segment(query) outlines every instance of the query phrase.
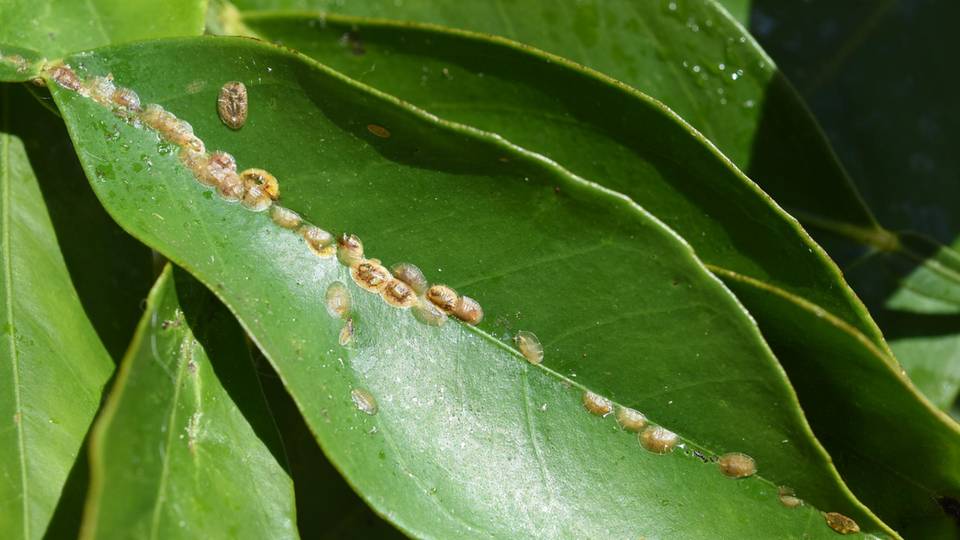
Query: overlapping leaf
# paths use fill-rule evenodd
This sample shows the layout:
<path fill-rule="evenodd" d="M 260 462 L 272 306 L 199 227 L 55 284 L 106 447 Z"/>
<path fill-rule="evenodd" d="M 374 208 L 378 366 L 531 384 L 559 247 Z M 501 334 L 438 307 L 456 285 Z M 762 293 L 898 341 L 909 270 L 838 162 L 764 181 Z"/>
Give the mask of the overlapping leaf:
<path fill-rule="evenodd" d="M 944 307 L 940 299 L 960 296 L 960 276 L 942 271 L 959 258 L 956 249 L 960 227 L 955 179 L 960 169 L 952 139 L 945 135 L 960 127 L 960 111 L 954 98 L 956 74 L 948 55 L 928 54 L 930 50 L 956 48 L 959 39 L 952 27 L 960 5 L 951 2 L 879 1 L 855 7 L 846 3 L 819 1 L 802 6 L 776 2 L 755 2 L 752 29 L 809 101 L 866 199 L 884 224 L 896 230 L 913 231 L 902 238 L 905 249 L 874 253 L 862 260 L 847 256 L 851 283 L 872 309 L 905 370 L 931 400 L 947 411 L 960 395 L 960 327 L 955 308 Z M 952 245 L 952 249 L 936 245 L 918 234 Z M 826 23 L 831 29 L 821 38 L 813 36 Z M 879 108 L 894 101 L 898 107 Z M 920 279 L 927 283 L 919 292 Z"/>
<path fill-rule="evenodd" d="M 147 307 L 91 440 L 92 485 L 87 501 L 82 538 L 187 538 L 229 536 L 239 538 L 297 538 L 292 484 L 277 459 L 284 460 L 282 446 L 262 392 L 242 332 L 231 315 L 201 285 L 184 274 L 175 273 L 168 264 L 147 300 Z"/>
<path fill-rule="evenodd" d="M 371 254 L 390 262 L 412 258 L 434 281 L 441 279 L 482 300 L 488 315 L 482 329 L 506 337 L 519 328 L 536 330 L 545 341 L 547 362 L 567 375 L 529 365 L 484 333 L 452 323 L 431 330 L 352 285 L 356 338 L 351 348 L 336 344 L 340 324 L 322 309 L 323 290 L 334 280 L 350 282 L 347 271 L 332 260 L 315 258 L 295 235 L 202 189 L 154 133 L 122 122 L 105 109 L 67 90 L 54 91 L 96 191 L 120 224 L 191 271 L 222 297 L 269 357 L 329 455 L 364 497 L 407 531 L 426 536 L 472 535 L 695 534 L 766 534 L 832 533 L 817 515 L 783 512 L 770 480 L 795 486 L 802 497 L 856 516 L 869 531 L 884 529 L 845 492 L 805 425 L 782 373 L 744 312 L 675 235 L 624 198 L 591 185 L 500 140 L 447 124 L 358 86 L 299 57 L 248 41 L 199 39 L 117 48 L 67 59 L 87 75 L 113 72 L 117 79 L 190 121 L 209 147 L 232 150 L 242 167 L 263 166 L 280 177 L 283 203 L 328 229 L 357 231 Z M 577 382 L 640 409 L 710 452 L 746 451 L 758 459 L 762 478 L 735 482 L 683 451 L 661 457 L 641 451 L 634 437 L 581 410 Z M 249 124 L 237 133 L 224 128 L 215 114 L 216 90 L 227 80 L 244 80 L 251 95 Z M 380 401 L 379 414 L 370 417 L 352 407 L 350 393 L 361 386 Z M 135 169 L 146 156 L 152 166 Z M 760 519 L 768 511 L 783 517 Z"/>
<path fill-rule="evenodd" d="M 133 2 L 122 0 L 7 0 L 0 4 L 0 43 L 32 49 L 43 55 L 54 57 L 75 51 L 111 44 L 154 38 L 200 34 L 203 29 L 206 2 L 202 0 L 165 0 L 161 2 Z"/>
<path fill-rule="evenodd" d="M 110 357 L 91 325 L 73 287 L 22 138 L 11 134 L 11 100 L 8 88 L 0 86 L 0 261 L 2 310 L 0 314 L 0 357 L 3 362 L 0 397 L 0 455 L 4 464 L 0 471 L 0 498 L 4 509 L 0 514 L 0 537 L 32 540 L 43 536 L 100 401 L 102 389 L 113 369 Z"/>
<path fill-rule="evenodd" d="M 934 446 L 946 441 L 960 442 L 960 435 L 951 421 L 927 405 L 901 376 L 891 355 L 864 336 L 877 334 L 871 321 L 861 322 L 862 309 L 833 268 L 813 253 L 817 247 L 730 165 L 692 138 L 682 138 L 683 126 L 642 95 L 632 93 L 559 60 L 529 52 L 519 46 L 465 33 L 415 25 L 328 16 L 318 25 L 316 17 L 299 14 L 262 14 L 244 17 L 243 21 L 253 32 L 301 50 L 358 79 L 447 118 L 502 135 L 528 149 L 542 153 L 587 178 L 632 197 L 691 241 L 699 256 L 738 288 L 757 288 L 740 297 L 766 330 L 776 352 L 791 357 L 784 361 L 807 408 L 818 411 L 814 425 L 842 464 L 841 471 L 858 480 L 852 484 L 867 501 L 886 500 L 881 509 L 901 528 L 913 527 L 921 515 L 950 524 L 935 499 L 960 488 L 953 471 L 960 467 L 956 457 L 930 457 L 926 480 L 897 482 L 870 475 L 878 462 L 908 478 L 913 466 L 902 461 L 902 450 L 886 444 L 886 433 L 895 428 L 911 433 L 910 440 Z M 897 415 L 881 415 L 879 422 L 851 422 L 830 412 L 851 405 L 862 386 L 837 365 L 857 364 L 849 369 L 873 371 L 869 378 L 886 381 L 886 400 L 900 404 Z M 862 348 L 853 358 L 842 348 L 796 348 L 790 334 L 805 327 L 794 322 L 829 315 L 830 324 L 812 324 L 826 335 L 803 332 L 803 338 L 844 343 L 846 348 Z M 875 449 L 872 463 L 849 457 L 867 440 Z M 858 386 L 826 396 L 818 389 L 828 381 L 835 388 Z M 784 302 L 795 303 L 785 319 Z M 919 496 L 909 491 L 922 484 Z"/>

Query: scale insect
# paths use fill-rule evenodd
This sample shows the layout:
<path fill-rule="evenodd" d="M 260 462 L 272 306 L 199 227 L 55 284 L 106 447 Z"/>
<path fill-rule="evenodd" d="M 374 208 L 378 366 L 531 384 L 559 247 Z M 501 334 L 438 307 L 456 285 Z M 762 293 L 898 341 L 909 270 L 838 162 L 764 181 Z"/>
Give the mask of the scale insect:
<path fill-rule="evenodd" d="M 223 85 L 220 90 L 217 101 L 217 108 L 219 116 L 222 122 L 231 129 L 238 130 L 244 126 L 247 119 L 249 106 L 247 89 L 243 83 L 238 81 L 230 81 Z"/>

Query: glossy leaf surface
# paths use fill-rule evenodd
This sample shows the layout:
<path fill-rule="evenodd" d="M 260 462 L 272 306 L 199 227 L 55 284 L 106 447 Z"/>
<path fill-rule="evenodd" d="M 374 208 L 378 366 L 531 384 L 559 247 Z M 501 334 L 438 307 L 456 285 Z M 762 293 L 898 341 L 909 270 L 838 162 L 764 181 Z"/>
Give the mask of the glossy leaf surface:
<path fill-rule="evenodd" d="M 192 272 L 224 299 L 271 360 L 332 460 L 370 503 L 406 531 L 428 536 L 537 534 L 638 534 L 637 528 L 693 534 L 707 530 L 736 535 L 754 514 L 730 508 L 731 497 L 753 497 L 769 511 L 781 512 L 774 485 L 758 479 L 736 482 L 681 451 L 665 457 L 643 452 L 634 437 L 582 411 L 575 381 L 639 409 L 711 452 L 746 451 L 759 460 L 766 480 L 793 485 L 804 498 L 853 515 L 869 530 L 884 530 L 845 492 L 807 428 L 782 373 L 736 300 L 700 265 L 683 242 L 638 207 L 498 139 L 444 123 L 353 84 L 294 55 L 251 41 L 208 38 L 131 46 L 66 59 L 91 74 L 113 72 L 118 83 L 135 87 L 145 103 L 158 102 L 191 122 L 208 147 L 230 149 L 242 167 L 265 167 L 281 180 L 282 202 L 327 229 L 357 231 L 370 253 L 390 263 L 406 259 L 483 302 L 487 316 L 481 328 L 507 340 L 518 328 L 536 330 L 544 341 L 549 368 L 531 366 L 486 334 L 454 323 L 432 330 L 349 284 L 356 303 L 356 342 L 345 351 L 336 343 L 341 323 L 328 316 L 321 299 L 332 280 L 350 282 L 346 268 L 310 253 L 298 236 L 203 189 L 155 133 L 127 124 L 89 100 L 55 87 L 54 92 L 96 191 L 114 217 L 131 232 Z M 249 123 L 237 133 L 221 125 L 215 109 L 217 89 L 227 80 L 244 80 L 250 95 Z M 794 517 L 795 508 L 782 519 L 750 521 L 749 527 L 782 527 L 781 536 L 797 534 L 794 518 L 811 534 L 831 532 L 816 514 Z M 381 404 L 374 418 L 355 410 L 349 394 L 361 386 Z M 698 488 L 664 496 L 688 474 Z M 515 485 L 493 480 L 491 470 L 514 470 Z M 713 518 L 684 520 L 688 507 Z M 603 481 L 604 491 L 582 490 Z M 622 505 L 645 509 L 624 514 Z"/>
<path fill-rule="evenodd" d="M 0 43 L 29 48 L 52 58 L 71 52 L 111 44 L 155 38 L 198 34 L 202 32 L 206 2 L 202 0 L 164 0 L 160 2 L 134 2 L 123 0 L 6 0 L 0 4 Z"/>
<path fill-rule="evenodd" d="M 42 538 L 100 401 L 102 389 L 113 369 L 110 358 L 86 316 L 57 245 L 55 233 L 22 139 L 12 134 L 9 88 L 0 86 L 0 270 L 0 297 L 4 306 L 0 314 L 0 358 L 4 364 L 0 384 L 0 455 L 4 464 L 0 471 L 0 497 L 4 510 L 0 514 L 0 537 L 15 539 Z"/>
<path fill-rule="evenodd" d="M 689 240 L 699 255 L 724 278 L 735 274 L 761 286 L 740 298 L 764 328 L 781 328 L 785 302 L 794 302 L 791 320 L 804 319 L 817 312 L 829 317 L 829 323 L 815 325 L 828 335 L 802 333 L 804 339 L 842 340 L 847 348 L 862 348 L 855 357 L 826 348 L 796 348 L 787 331 L 766 334 L 775 350 L 792 358 L 783 361 L 807 408 L 818 409 L 826 402 L 854 401 L 861 385 L 839 366 L 849 361 L 859 364 L 852 369 L 873 371 L 870 377 L 893 382 L 886 399 L 902 404 L 903 417 L 883 416 L 884 429 L 858 422 L 851 425 L 828 414 L 817 414 L 814 428 L 827 440 L 851 439 L 884 449 L 888 429 L 906 430 L 914 443 L 936 446 L 945 439 L 960 443 L 960 435 L 952 421 L 931 410 L 910 383 L 900 378 L 900 369 L 888 351 L 865 338 L 878 332 L 831 263 L 813 254 L 818 249 L 795 225 L 722 158 L 695 144 L 683 145 L 682 125 L 640 94 L 631 93 L 569 65 L 504 42 L 433 27 L 329 16 L 319 25 L 316 18 L 299 13 L 247 16 L 243 21 L 252 31 L 307 53 L 367 83 L 449 119 L 500 134 L 530 150 L 540 152 L 589 179 L 632 197 Z M 884 510 L 900 524 L 924 514 L 932 520 L 950 520 L 934 503 L 922 511 L 905 511 L 918 497 L 906 491 L 914 486 L 870 475 L 879 461 L 905 479 L 913 468 L 898 452 L 878 453 L 872 462 L 852 458 L 849 447 L 828 443 L 831 453 L 841 461 L 840 471 L 858 479 L 852 485 L 867 501 L 883 493 L 900 504 L 884 504 Z M 934 491 L 945 492 L 960 488 L 953 474 L 960 462 L 932 454 L 926 457 Z M 932 295 L 939 295 L 956 270 L 941 270 L 928 261 L 925 276 L 938 278 Z M 920 251 L 905 239 L 893 257 Z M 826 399 L 815 388 L 826 383 L 837 390 Z M 955 377 L 936 380 L 950 391 L 956 383 Z M 802 325 L 790 325 L 790 331 L 801 332 Z"/>
<path fill-rule="evenodd" d="M 277 459 L 285 460 L 276 428 L 266 404 L 242 330 L 227 310 L 194 279 L 167 266 L 151 292 L 144 314 L 95 429 L 91 444 L 91 487 L 87 502 L 81 538 L 188 538 L 229 536 L 235 538 L 296 538 L 292 484 Z"/>

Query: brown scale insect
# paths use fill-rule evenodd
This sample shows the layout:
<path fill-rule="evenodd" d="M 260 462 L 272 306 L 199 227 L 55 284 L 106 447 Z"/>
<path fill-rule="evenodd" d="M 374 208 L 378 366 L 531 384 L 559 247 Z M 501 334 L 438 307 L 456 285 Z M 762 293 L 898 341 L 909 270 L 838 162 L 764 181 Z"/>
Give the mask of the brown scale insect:
<path fill-rule="evenodd" d="M 409 285 L 398 279 L 392 279 L 387 284 L 382 291 L 381 294 L 385 301 L 392 306 L 402 308 L 410 308 L 417 304 L 419 301 L 415 292 Z"/>
<path fill-rule="evenodd" d="M 426 297 L 435 305 L 447 314 L 451 314 L 456 307 L 459 301 L 459 296 L 457 292 L 451 288 L 445 285 L 434 285 L 427 290 Z"/>
<path fill-rule="evenodd" d="M 330 233 L 313 225 L 305 224 L 300 228 L 300 233 L 311 250 L 315 254 L 321 257 L 328 257 L 332 256 L 334 252 L 333 237 Z"/>
<path fill-rule="evenodd" d="M 243 127 L 247 119 L 248 113 L 248 96 L 246 86 L 241 82 L 235 81 L 225 83 L 220 90 L 217 101 L 217 108 L 219 116 L 222 122 L 231 129 L 238 130 Z"/>
<path fill-rule="evenodd" d="M 368 124 L 367 129 L 370 133 L 380 138 L 388 139 L 391 135 L 390 131 L 386 128 L 382 126 L 375 124 Z"/>
<path fill-rule="evenodd" d="M 389 271 L 375 260 L 366 260 L 356 265 L 351 268 L 351 275 L 356 283 L 362 288 L 370 292 L 379 293 L 385 290 L 388 284 L 393 278 Z"/>
<path fill-rule="evenodd" d="M 671 452 L 674 448 L 677 442 L 677 435 L 669 430 L 660 426 L 649 426 L 640 434 L 639 438 L 642 446 L 648 451 L 659 454 L 665 454 Z"/>
<path fill-rule="evenodd" d="M 613 403 L 607 398 L 590 391 L 585 391 L 582 396 L 582 402 L 585 408 L 592 414 L 599 416 L 605 416 L 611 413 L 613 409 Z"/>
<path fill-rule="evenodd" d="M 452 313 L 454 316 L 470 325 L 477 325 L 483 320 L 483 311 L 481 305 L 475 300 L 467 296 L 462 296 L 457 303 Z"/>
<path fill-rule="evenodd" d="M 62 65 L 62 64 L 53 68 L 50 72 L 50 77 L 60 86 L 73 91 L 79 91 L 81 87 L 81 83 L 73 70 L 67 65 Z"/>
<path fill-rule="evenodd" d="M 276 178 L 272 174 L 265 170 L 257 168 L 247 169 L 240 173 L 241 178 L 244 182 L 247 189 L 257 185 L 262 191 L 265 194 L 275 201 L 279 198 L 279 184 Z"/>
<path fill-rule="evenodd" d="M 824 513 L 824 517 L 829 527 L 840 534 L 852 534 L 860 531 L 858 524 L 852 519 L 842 514 L 835 512 Z"/>

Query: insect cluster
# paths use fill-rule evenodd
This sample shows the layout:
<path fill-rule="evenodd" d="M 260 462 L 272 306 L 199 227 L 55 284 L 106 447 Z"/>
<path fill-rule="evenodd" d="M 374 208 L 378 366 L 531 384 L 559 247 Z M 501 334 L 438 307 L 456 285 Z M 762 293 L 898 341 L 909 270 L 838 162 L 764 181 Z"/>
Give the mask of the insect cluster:
<path fill-rule="evenodd" d="M 18 73 L 24 73 L 29 69 L 30 63 L 22 56 L 18 54 L 4 54 L 0 51 L 0 62 L 12 65 Z"/>
<path fill-rule="evenodd" d="M 223 200 L 240 203 L 254 213 L 269 210 L 272 221 L 282 228 L 297 232 L 315 255 L 325 258 L 334 257 L 350 269 L 352 280 L 365 291 L 379 295 L 388 305 L 400 309 L 409 309 L 416 320 L 428 326 L 442 326 L 451 316 L 475 326 L 483 320 L 483 309 L 477 301 L 443 284 L 430 285 L 421 270 L 411 263 L 398 263 L 387 269 L 378 259 L 365 257 L 362 241 L 353 234 L 334 235 L 303 220 L 295 211 L 276 204 L 280 196 L 279 181 L 265 169 L 251 168 L 238 172 L 235 158 L 224 151 L 207 152 L 204 142 L 194 132 L 192 126 L 157 104 L 142 106 L 138 95 L 131 89 L 116 86 L 111 75 L 81 81 L 69 66 L 61 64 L 45 68 L 45 75 L 60 85 L 111 109 L 120 117 L 155 130 L 163 139 L 179 147 L 178 158 L 202 185 L 214 188 Z M 616 411 L 617 422 L 624 430 L 636 433 L 642 447 L 655 454 L 668 454 L 678 446 L 678 435 L 662 426 L 649 424 L 645 414 L 630 408 L 617 406 L 610 399 L 586 390 L 581 398 L 585 409 L 593 415 L 605 417 Z M 325 305 L 330 316 L 343 321 L 338 340 L 341 346 L 350 346 L 356 330 L 348 287 L 340 282 L 333 282 L 325 293 Z M 222 122 L 232 129 L 240 129 L 247 119 L 248 97 L 244 84 L 234 81 L 223 85 L 217 100 L 217 110 Z M 745 478 L 756 474 L 756 462 L 748 455 L 736 452 L 709 459 L 694 451 L 702 460 L 716 463 L 721 473 L 731 478 Z M 528 331 L 520 331 L 514 338 L 519 351 L 531 364 L 541 364 L 545 350 L 536 335 Z M 351 400 L 360 411 L 373 416 L 379 410 L 375 397 L 366 390 L 358 388 L 351 391 Z M 855 521 L 839 513 L 823 513 L 829 527 L 842 534 L 860 531 Z M 790 508 L 804 504 L 789 487 L 781 486 L 778 491 L 780 502 Z M 381 126 L 372 124 L 367 129 L 378 137 L 387 138 L 391 133 Z M 20 56 L 2 56 L 0 60 L 26 67 L 26 61 Z"/>

